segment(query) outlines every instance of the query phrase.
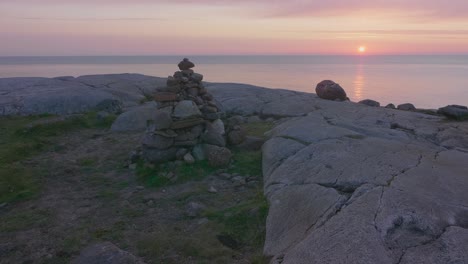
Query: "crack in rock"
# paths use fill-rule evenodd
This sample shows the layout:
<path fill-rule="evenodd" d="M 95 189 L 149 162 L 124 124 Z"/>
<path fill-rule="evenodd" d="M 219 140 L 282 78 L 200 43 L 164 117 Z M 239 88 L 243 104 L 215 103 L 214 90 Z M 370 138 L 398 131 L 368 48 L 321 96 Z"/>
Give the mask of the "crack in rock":
<path fill-rule="evenodd" d="M 282 138 L 295 141 L 303 145 L 308 146 L 312 143 L 310 143 L 299 139 L 293 137 L 287 136 L 279 136 L 277 137 Z"/>
<path fill-rule="evenodd" d="M 409 171 L 420 166 L 422 162 L 423 156 L 421 153 L 418 158 L 418 159 L 417 163 L 413 166 L 406 168 L 400 171 L 399 173 L 392 175 L 392 178 L 388 181 L 387 182 L 387 186 L 391 186 L 394 180 L 400 176 L 403 175 Z"/>
<path fill-rule="evenodd" d="M 78 83 L 80 83 L 84 85 L 92 88 L 97 89 L 100 87 L 93 85 L 92 85 L 82 81 L 78 81 Z"/>
<path fill-rule="evenodd" d="M 441 238 L 444 233 L 446 233 L 448 228 L 451 227 L 459 227 L 461 226 L 451 225 L 447 225 L 440 233 L 434 236 L 430 239 L 428 241 L 424 241 L 417 245 L 406 247 L 402 249 L 402 253 L 399 257 L 396 263 L 396 264 L 400 264 L 404 257 L 408 251 L 414 248 L 418 248 L 419 247 L 428 245 L 435 242 Z"/>
<path fill-rule="evenodd" d="M 408 133 L 412 135 L 416 135 L 415 130 L 413 128 L 409 128 L 404 126 L 397 123 L 393 123 L 390 125 L 390 129 L 395 129 L 403 131 Z"/>

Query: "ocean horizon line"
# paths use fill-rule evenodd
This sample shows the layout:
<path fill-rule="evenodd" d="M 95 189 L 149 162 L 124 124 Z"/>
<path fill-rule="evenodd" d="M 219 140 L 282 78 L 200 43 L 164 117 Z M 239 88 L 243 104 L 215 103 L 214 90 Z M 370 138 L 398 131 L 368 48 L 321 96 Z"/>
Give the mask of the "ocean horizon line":
<path fill-rule="evenodd" d="M 457 64 L 459 65 L 468 64 L 468 54 L 455 54 L 443 55 L 439 54 L 425 55 L 417 54 L 395 55 L 322 55 L 298 55 L 293 55 L 115 55 L 107 55 L 65 56 L 0 56 L 0 65 L 22 65 L 29 64 L 33 65 L 42 64 L 144 64 L 172 64 L 184 57 L 188 57 L 198 64 L 302 64 L 401 64 Z"/>

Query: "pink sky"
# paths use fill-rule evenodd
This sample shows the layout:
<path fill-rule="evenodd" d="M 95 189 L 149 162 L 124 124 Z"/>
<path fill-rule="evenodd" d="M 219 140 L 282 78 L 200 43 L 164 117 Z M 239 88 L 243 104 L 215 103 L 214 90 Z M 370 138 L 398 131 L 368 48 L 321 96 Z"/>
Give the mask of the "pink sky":
<path fill-rule="evenodd" d="M 249 54 L 356 54 L 358 46 L 367 46 L 367 54 L 439 54 L 468 53 L 468 0 L 340 0 L 317 1 L 307 0 L 235 0 L 82 0 L 78 1 L 64 0 L 0 0 L 0 56 L 29 55 L 110 55 Z"/>

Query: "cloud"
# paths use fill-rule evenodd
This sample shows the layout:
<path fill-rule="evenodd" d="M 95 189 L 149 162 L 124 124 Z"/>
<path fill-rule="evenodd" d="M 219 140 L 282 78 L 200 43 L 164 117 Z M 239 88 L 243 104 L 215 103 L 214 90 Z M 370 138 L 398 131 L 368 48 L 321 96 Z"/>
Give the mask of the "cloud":
<path fill-rule="evenodd" d="M 165 4 L 174 5 L 189 5 L 230 6 L 245 6 L 256 10 L 253 13 L 271 16 L 281 17 L 335 15 L 343 15 L 362 11 L 379 10 L 394 11 L 400 13 L 406 13 L 412 16 L 417 17 L 424 16 L 446 18 L 460 18 L 468 15 L 468 1 L 464 0 L 367 0 L 329 0 L 325 1 L 305 0 L 238 0 L 234 1 L 230 0 L 79 0 L 41 0 L 41 5 L 49 4 L 60 5 L 146 5 L 150 4 L 155 5 Z M 12 1 L 4 0 L 0 0 L 0 3 L 31 4 L 37 4 L 38 0 L 18 0 Z"/>
<path fill-rule="evenodd" d="M 468 0 L 462 0 L 351 0 L 329 0 L 325 1 L 303 0 L 235 0 L 128 0 L 41 0 L 40 5 L 69 5 L 90 6 L 120 6 L 125 5 L 132 6 L 153 5 L 151 6 L 166 5 L 179 6 L 182 8 L 190 8 L 190 5 L 195 6 L 208 6 L 239 7 L 245 10 L 244 15 L 253 16 L 260 18 L 279 17 L 339 16 L 353 15 L 370 16 L 379 16 L 383 14 L 393 17 L 397 17 L 412 21 L 424 22 L 426 19 L 430 21 L 459 19 L 466 20 L 468 17 Z M 0 0 L 0 4 L 4 3 L 13 4 L 39 5 L 37 0 L 18 0 L 12 1 L 4 0 Z"/>
<path fill-rule="evenodd" d="M 408 35 L 413 36 L 417 35 L 422 36 L 422 35 L 427 36 L 432 36 L 432 35 L 436 36 L 459 35 L 465 35 L 468 39 L 468 30 L 441 30 L 419 29 L 413 30 L 309 30 L 278 30 L 274 32 L 298 33 L 303 34 L 305 33 L 310 34 L 328 34 L 333 35 L 338 34 L 361 35 L 367 34 L 384 35 Z"/>
<path fill-rule="evenodd" d="M 74 18 L 44 17 L 15 17 L 15 19 L 25 20 L 29 20 L 50 21 L 166 21 L 166 19 L 158 18 L 133 17 L 128 17 L 106 18 Z"/>

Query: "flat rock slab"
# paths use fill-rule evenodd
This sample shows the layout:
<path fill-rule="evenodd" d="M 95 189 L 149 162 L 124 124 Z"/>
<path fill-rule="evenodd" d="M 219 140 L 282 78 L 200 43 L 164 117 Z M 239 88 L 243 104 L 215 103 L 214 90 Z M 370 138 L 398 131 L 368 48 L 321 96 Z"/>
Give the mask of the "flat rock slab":
<path fill-rule="evenodd" d="M 296 116 L 301 116 L 315 110 L 315 106 L 311 104 L 311 101 L 318 98 L 315 94 L 305 93 L 281 89 L 271 89 L 259 87 L 251 85 L 230 83 L 209 83 L 206 88 L 222 106 L 222 110 L 231 114 L 246 115 L 277 116 L 275 117 Z"/>
<path fill-rule="evenodd" d="M 155 91 L 157 87 L 165 86 L 165 79 L 137 74 L 116 74 L 112 75 L 97 75 L 83 76 L 76 78 L 71 77 L 63 78 L 0 78 L 0 115 L 25 115 L 50 114 L 65 115 L 86 112 L 92 110 L 102 102 L 106 100 L 118 100 L 126 107 L 137 106 Z"/>
<path fill-rule="evenodd" d="M 468 123 L 446 122 L 440 117 L 411 112 L 380 108 L 375 108 L 348 102 L 341 103 L 309 98 L 310 112 L 304 116 L 291 118 L 277 126 L 268 133 L 270 138 L 263 147 L 264 190 L 270 205 L 264 254 L 273 257 L 273 263 L 468 263 L 468 253 L 468 165 Z"/>

